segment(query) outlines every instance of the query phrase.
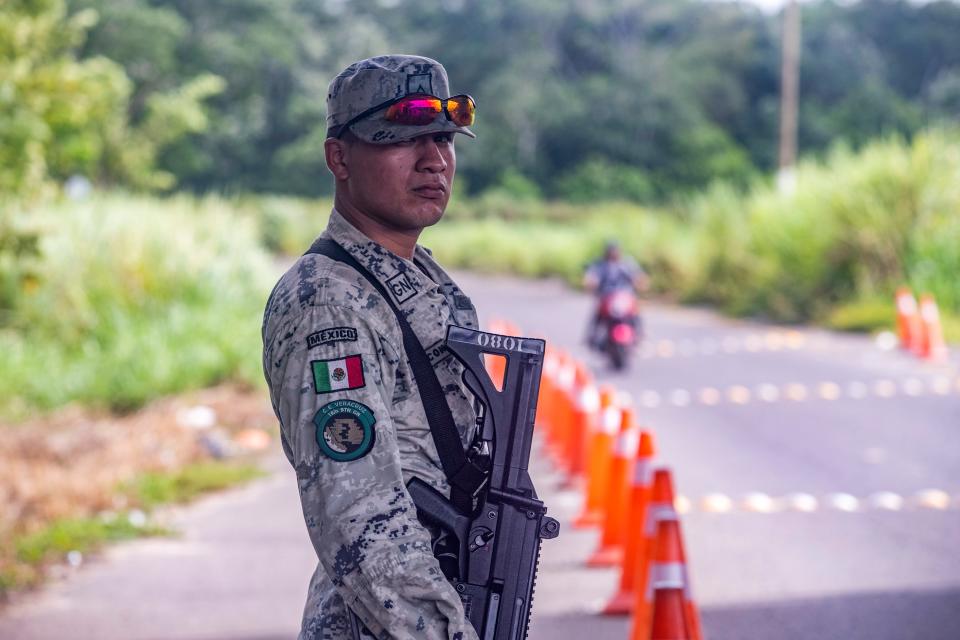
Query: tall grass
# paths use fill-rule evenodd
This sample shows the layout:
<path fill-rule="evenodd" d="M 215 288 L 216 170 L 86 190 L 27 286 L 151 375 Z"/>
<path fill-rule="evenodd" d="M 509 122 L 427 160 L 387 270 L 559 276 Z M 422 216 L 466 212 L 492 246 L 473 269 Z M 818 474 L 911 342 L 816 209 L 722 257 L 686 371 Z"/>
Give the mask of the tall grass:
<path fill-rule="evenodd" d="M 79 203 L 65 203 L 31 214 L 40 230 L 40 255 L 33 280 L 18 293 L 4 327 L 0 327 L 0 410 L 9 415 L 50 408 L 74 401 L 120 409 L 134 408 L 155 396 L 232 379 L 260 385 L 258 350 L 262 307 L 277 270 L 267 252 L 261 247 L 258 227 L 253 220 L 236 216 L 230 203 L 209 199 L 200 202 L 186 198 L 163 200 L 111 195 Z"/>

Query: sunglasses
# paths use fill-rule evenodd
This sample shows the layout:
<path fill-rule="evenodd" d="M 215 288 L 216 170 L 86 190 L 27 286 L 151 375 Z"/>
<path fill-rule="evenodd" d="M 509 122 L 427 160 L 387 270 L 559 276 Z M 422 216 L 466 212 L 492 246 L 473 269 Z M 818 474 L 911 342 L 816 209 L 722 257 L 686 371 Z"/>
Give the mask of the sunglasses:
<path fill-rule="evenodd" d="M 423 126 L 430 124 L 442 113 L 448 120 L 461 127 L 473 125 L 476 105 L 474 100 L 470 95 L 462 94 L 444 99 L 424 94 L 415 94 L 382 103 L 362 112 L 334 131 L 328 132 L 328 136 L 339 138 L 353 124 L 386 107 L 384 119 L 401 125 Z"/>

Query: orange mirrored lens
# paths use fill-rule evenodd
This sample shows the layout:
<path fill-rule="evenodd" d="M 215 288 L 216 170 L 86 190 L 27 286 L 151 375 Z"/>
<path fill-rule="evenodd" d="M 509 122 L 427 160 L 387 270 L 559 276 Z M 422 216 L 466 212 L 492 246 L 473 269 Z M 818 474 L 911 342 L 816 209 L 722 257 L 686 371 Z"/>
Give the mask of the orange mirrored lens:
<path fill-rule="evenodd" d="M 442 104 L 439 98 L 417 97 L 402 100 L 389 107 L 385 115 L 386 120 L 406 125 L 425 125 L 431 123 L 442 111 Z"/>
<path fill-rule="evenodd" d="M 475 116 L 475 105 L 472 99 L 467 96 L 456 96 L 451 98 L 447 102 L 447 109 L 451 120 L 459 126 L 468 126 L 473 124 Z"/>

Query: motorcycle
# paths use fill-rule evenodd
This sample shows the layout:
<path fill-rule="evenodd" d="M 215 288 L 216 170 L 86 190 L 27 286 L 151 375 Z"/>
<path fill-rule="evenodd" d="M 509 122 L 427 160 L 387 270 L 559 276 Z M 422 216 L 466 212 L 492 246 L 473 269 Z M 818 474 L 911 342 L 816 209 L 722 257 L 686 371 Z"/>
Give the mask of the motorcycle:
<path fill-rule="evenodd" d="M 598 326 L 595 334 L 597 338 L 594 346 L 601 352 L 606 354 L 614 370 L 623 370 L 629 365 L 630 357 L 638 344 L 641 337 L 638 299 L 632 290 L 619 289 L 603 296 L 600 300 L 597 315 Z"/>

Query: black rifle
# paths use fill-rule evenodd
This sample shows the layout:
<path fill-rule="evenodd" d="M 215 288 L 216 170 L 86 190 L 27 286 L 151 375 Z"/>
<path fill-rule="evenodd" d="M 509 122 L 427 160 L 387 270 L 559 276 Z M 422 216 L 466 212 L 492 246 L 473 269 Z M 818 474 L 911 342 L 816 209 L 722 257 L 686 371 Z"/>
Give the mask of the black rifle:
<path fill-rule="evenodd" d="M 537 497 L 528 470 L 545 343 L 541 340 L 499 335 L 453 326 L 447 332 L 446 347 L 465 365 L 464 381 L 483 406 L 481 416 L 480 449 L 492 451 L 488 483 L 478 498 L 473 514 L 462 514 L 441 494 L 421 480 L 414 478 L 407 484 L 422 519 L 452 537 L 451 547 L 457 561 L 441 564 L 463 601 L 466 614 L 482 640 L 521 640 L 527 637 L 541 541 L 558 536 L 560 523 L 546 515 L 546 507 Z M 501 391 L 497 389 L 484 368 L 483 354 L 505 357 L 504 377 Z"/>
<path fill-rule="evenodd" d="M 422 521 L 441 531 L 442 549 L 435 542 L 434 550 L 447 577 L 460 595 L 466 615 L 482 640 L 522 640 L 527 637 L 539 557 L 541 540 L 557 537 L 560 523 L 546 515 L 546 506 L 537 497 L 528 469 L 545 344 L 543 340 L 498 335 L 450 325 L 445 345 L 465 367 L 464 381 L 483 406 L 477 423 L 482 424 L 474 450 L 491 451 L 488 482 L 478 495 L 473 513 L 464 514 L 439 492 L 420 479 L 414 478 L 406 485 Z M 483 354 L 505 357 L 503 388 L 498 390 L 484 368 Z M 354 638 L 361 639 L 360 625 L 355 615 L 350 615 Z"/>

